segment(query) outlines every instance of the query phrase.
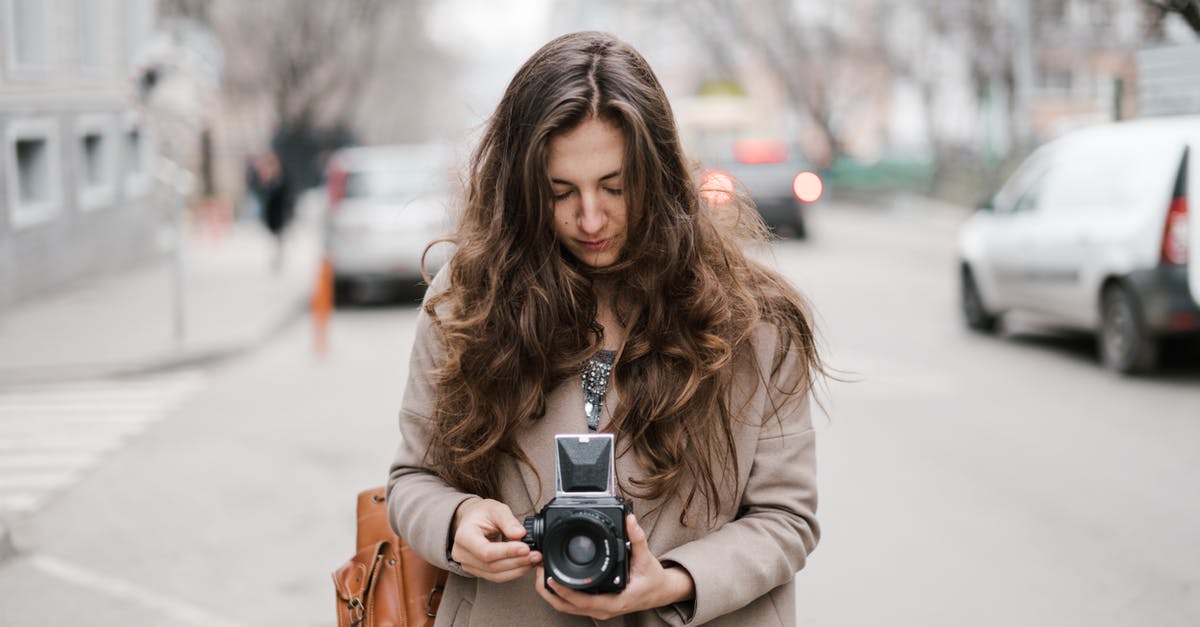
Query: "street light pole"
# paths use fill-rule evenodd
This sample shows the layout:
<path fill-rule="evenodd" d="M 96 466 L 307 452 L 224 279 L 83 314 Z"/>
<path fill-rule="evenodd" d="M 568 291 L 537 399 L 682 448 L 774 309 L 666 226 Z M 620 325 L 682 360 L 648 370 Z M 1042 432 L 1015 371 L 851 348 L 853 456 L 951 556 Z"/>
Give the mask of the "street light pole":
<path fill-rule="evenodd" d="M 184 264 L 185 228 L 184 220 L 187 207 L 187 199 L 193 187 L 193 177 L 182 164 L 192 149 L 192 142 L 196 140 L 213 105 L 220 80 L 223 59 L 219 44 L 214 36 L 202 25 L 183 18 L 163 22 L 160 30 L 142 50 L 137 78 L 138 98 L 149 124 L 153 126 L 156 135 L 166 146 L 166 157 L 162 158 L 159 170 L 160 178 L 174 196 L 167 200 L 173 238 L 171 303 L 173 336 L 178 347 L 186 340 L 186 312 Z"/>
<path fill-rule="evenodd" d="M 187 172 L 179 165 L 179 152 L 176 142 L 172 141 L 169 145 L 169 175 L 166 182 L 174 195 L 171 212 L 171 221 L 173 233 L 172 272 L 172 302 L 173 336 L 177 345 L 182 346 L 186 338 L 186 305 L 184 283 L 184 247 L 185 243 L 184 222 L 188 190 Z"/>

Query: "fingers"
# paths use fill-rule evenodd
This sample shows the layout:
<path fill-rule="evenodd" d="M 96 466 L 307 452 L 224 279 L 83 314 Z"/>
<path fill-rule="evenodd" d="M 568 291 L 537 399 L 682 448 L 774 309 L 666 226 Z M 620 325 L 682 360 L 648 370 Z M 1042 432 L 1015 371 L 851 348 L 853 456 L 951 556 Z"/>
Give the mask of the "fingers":
<path fill-rule="evenodd" d="M 553 580 L 550 581 L 550 589 L 546 587 L 545 581 L 544 568 L 540 566 L 536 569 L 535 580 L 536 590 L 539 595 L 556 610 L 562 613 L 591 617 L 600 620 L 606 620 L 614 616 L 625 613 L 621 606 L 618 595 L 592 595 L 569 588 Z"/>
<path fill-rule="evenodd" d="M 535 571 L 535 588 L 538 594 L 559 612 L 573 614 L 578 613 L 577 609 L 549 590 L 545 584 L 545 576 L 544 567 L 538 566 Z"/>
<path fill-rule="evenodd" d="M 489 499 L 481 502 L 481 508 L 486 520 L 492 529 L 499 531 L 512 540 L 518 540 L 525 535 L 525 529 L 523 523 L 516 518 L 508 506 L 498 501 Z"/>
<path fill-rule="evenodd" d="M 450 558 L 459 563 L 467 573 L 499 583 L 513 580 L 526 574 L 541 558 L 540 553 L 534 552 L 525 543 L 518 541 L 525 533 L 524 526 L 518 522 L 507 505 L 494 500 L 478 500 L 464 502 L 460 507 L 459 516 Z"/>
<path fill-rule="evenodd" d="M 511 542 L 504 545 L 515 545 L 512 550 L 502 553 L 495 559 L 481 559 L 476 555 L 462 550 L 461 560 L 457 556 L 451 555 L 462 567 L 467 573 L 498 583 L 507 582 L 525 575 L 532 567 L 541 561 L 541 554 L 537 552 L 531 552 L 526 545 Z"/>
<path fill-rule="evenodd" d="M 658 565 L 657 561 L 651 553 L 649 549 L 647 535 L 638 523 L 635 515 L 629 514 L 626 518 L 626 531 L 631 544 L 630 564 L 632 569 L 639 570 L 648 565 Z"/>
<path fill-rule="evenodd" d="M 648 547 L 647 535 L 638 522 L 635 514 L 629 514 L 626 518 L 627 533 L 632 544 L 641 544 Z"/>
<path fill-rule="evenodd" d="M 531 551 L 530 547 L 522 542 L 513 541 L 503 542 L 495 542 L 480 534 L 475 534 L 468 532 L 460 532 L 455 540 L 455 545 L 450 557 L 461 563 L 471 562 L 476 563 L 493 562 L 510 558 L 528 556 Z M 464 559 L 459 559 L 455 554 L 459 555 Z"/>
<path fill-rule="evenodd" d="M 496 583 L 506 583 L 520 578 L 530 571 L 532 565 L 528 563 L 524 564 L 514 568 L 496 571 L 489 571 L 481 570 L 463 565 L 463 570 L 477 577 Z"/>

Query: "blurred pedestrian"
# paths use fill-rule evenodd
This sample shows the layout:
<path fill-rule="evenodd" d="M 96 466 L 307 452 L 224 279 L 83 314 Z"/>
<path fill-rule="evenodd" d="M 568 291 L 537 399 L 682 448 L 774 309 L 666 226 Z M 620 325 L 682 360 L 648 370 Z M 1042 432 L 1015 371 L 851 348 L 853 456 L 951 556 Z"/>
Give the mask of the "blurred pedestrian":
<path fill-rule="evenodd" d="M 295 195 L 285 170 L 279 157 L 273 152 L 269 151 L 255 156 L 247 172 L 249 188 L 256 197 L 264 224 L 273 237 L 275 244 L 271 265 L 276 272 L 281 271 L 283 260 L 285 231 L 291 220 L 294 209 Z"/>
<path fill-rule="evenodd" d="M 793 625 L 795 621 L 793 578 L 817 543 L 814 437 L 810 417 L 810 391 L 825 371 L 815 346 L 811 315 L 801 296 L 786 280 L 742 251 L 746 236 L 766 231 L 754 210 L 708 203 L 682 151 L 671 109 L 656 76 L 636 50 L 610 35 L 585 31 L 557 38 L 536 52 L 513 77 L 473 156 L 453 258 L 432 282 L 421 313 L 400 419 L 402 439 L 389 475 L 388 502 L 391 524 L 423 558 L 451 572 L 435 624 L 594 625 L 592 620 L 630 614 L 627 624 Z M 539 511 L 555 493 L 554 434 L 608 432 L 616 437 L 618 492 L 633 499 L 633 514 L 625 519 L 632 547 L 627 585 L 620 593 L 590 594 L 543 580 L 547 556 L 523 543 L 522 517 Z"/>

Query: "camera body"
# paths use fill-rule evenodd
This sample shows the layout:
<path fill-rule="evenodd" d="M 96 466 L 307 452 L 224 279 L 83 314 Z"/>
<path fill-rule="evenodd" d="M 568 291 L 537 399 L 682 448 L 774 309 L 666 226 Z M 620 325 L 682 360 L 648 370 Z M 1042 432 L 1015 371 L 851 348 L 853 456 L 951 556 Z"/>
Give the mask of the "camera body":
<path fill-rule="evenodd" d="M 539 513 L 525 518 L 525 541 L 532 549 L 542 551 L 546 584 L 552 579 L 567 587 L 593 594 L 619 592 L 627 585 L 631 549 L 624 518 L 632 511 L 632 503 L 615 494 L 614 463 L 614 437 L 610 434 L 556 435 L 556 496 Z"/>

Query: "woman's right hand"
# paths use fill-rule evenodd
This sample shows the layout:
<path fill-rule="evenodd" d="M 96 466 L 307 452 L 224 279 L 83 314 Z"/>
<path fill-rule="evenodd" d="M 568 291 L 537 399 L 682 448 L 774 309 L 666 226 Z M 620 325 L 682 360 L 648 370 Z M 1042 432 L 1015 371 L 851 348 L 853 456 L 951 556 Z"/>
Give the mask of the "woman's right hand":
<path fill-rule="evenodd" d="M 521 577 L 541 561 L 541 554 L 519 540 L 525 535 L 524 526 L 514 515 L 508 506 L 496 500 L 473 497 L 460 504 L 454 515 L 453 540 L 450 557 L 467 573 L 497 583 L 504 583 Z"/>

